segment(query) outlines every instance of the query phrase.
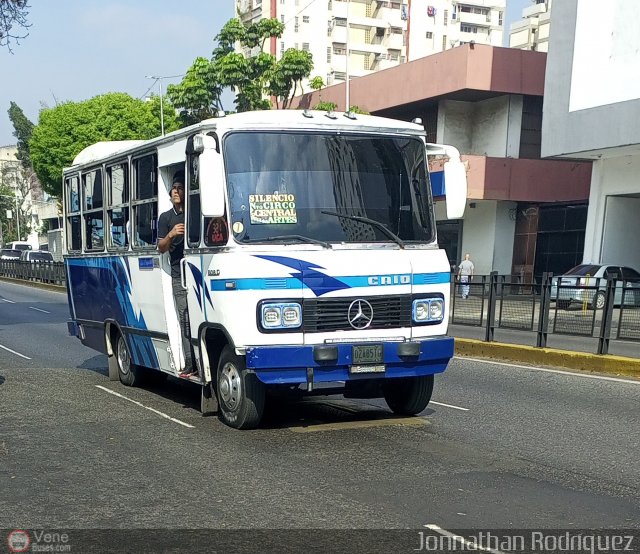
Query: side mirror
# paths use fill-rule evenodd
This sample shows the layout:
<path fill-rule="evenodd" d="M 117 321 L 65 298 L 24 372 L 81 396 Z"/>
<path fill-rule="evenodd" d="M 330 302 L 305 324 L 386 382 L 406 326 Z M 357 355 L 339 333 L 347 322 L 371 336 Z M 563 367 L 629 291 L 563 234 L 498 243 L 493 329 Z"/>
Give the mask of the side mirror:
<path fill-rule="evenodd" d="M 201 211 L 203 216 L 216 218 L 224 216 L 225 210 L 224 183 L 224 172 L 222 162 L 222 155 L 215 150 L 207 148 L 200 155 L 198 161 L 198 170 L 201 199 Z"/>
<path fill-rule="evenodd" d="M 446 200 L 446 210 L 448 219 L 458 219 L 463 217 L 466 205 L 467 195 L 467 180 L 466 169 L 463 163 L 459 158 L 450 158 L 444 165 L 444 180 Z"/>

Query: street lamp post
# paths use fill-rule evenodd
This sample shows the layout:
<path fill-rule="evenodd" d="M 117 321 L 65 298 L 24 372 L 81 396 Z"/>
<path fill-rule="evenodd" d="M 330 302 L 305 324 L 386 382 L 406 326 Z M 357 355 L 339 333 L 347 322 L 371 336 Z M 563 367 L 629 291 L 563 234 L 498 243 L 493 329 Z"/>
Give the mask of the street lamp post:
<path fill-rule="evenodd" d="M 160 100 L 160 104 L 161 126 L 161 133 L 163 137 L 165 135 L 164 128 L 163 105 L 163 101 L 162 80 L 166 77 L 159 76 L 148 75 L 144 77 L 151 79 L 155 79 L 159 84 Z"/>

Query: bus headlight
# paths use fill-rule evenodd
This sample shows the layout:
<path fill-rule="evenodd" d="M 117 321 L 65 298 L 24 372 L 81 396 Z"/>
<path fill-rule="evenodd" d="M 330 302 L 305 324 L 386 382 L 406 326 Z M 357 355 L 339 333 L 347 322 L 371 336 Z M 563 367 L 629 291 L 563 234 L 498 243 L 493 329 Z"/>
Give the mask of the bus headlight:
<path fill-rule="evenodd" d="M 437 297 L 433 297 L 431 298 L 417 299 L 413 301 L 412 310 L 412 318 L 415 323 L 437 323 L 443 320 L 444 314 L 444 299 Z"/>
<path fill-rule="evenodd" d="M 300 304 L 291 302 L 283 303 L 270 303 L 263 303 L 260 308 L 260 321 L 262 329 L 266 330 L 287 329 L 294 329 L 300 327 L 302 323 L 302 309 Z"/>

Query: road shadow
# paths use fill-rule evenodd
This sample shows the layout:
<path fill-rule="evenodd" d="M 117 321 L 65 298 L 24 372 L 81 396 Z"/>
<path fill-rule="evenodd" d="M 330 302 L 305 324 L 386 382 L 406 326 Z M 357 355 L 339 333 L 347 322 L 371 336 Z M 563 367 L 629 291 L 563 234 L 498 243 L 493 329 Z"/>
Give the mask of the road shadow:
<path fill-rule="evenodd" d="M 108 376 L 108 363 L 107 356 L 103 354 L 100 354 L 84 360 L 81 364 L 77 364 L 76 368 L 89 370 L 103 375 Z"/>
<path fill-rule="evenodd" d="M 5 377 L 1 375 L 0 376 L 0 385 L 2 385 L 5 381 Z"/>

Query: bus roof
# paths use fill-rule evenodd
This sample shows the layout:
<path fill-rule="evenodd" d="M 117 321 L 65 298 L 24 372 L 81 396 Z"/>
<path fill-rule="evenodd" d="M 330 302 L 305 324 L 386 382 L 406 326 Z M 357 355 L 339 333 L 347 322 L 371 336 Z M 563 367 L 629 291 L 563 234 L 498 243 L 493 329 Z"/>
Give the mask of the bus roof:
<path fill-rule="evenodd" d="M 384 132 L 425 136 L 423 125 L 398 120 L 369 115 L 353 114 L 349 116 L 345 113 L 308 110 L 265 110 L 244 112 L 205 120 L 199 123 L 150 140 L 140 140 L 99 142 L 85 148 L 74 159 L 73 166 L 88 164 L 137 149 L 141 146 L 148 147 L 158 146 L 192 134 L 204 129 L 215 129 L 221 132 L 236 130 L 262 129 L 267 130 L 338 130 L 368 132 Z"/>

